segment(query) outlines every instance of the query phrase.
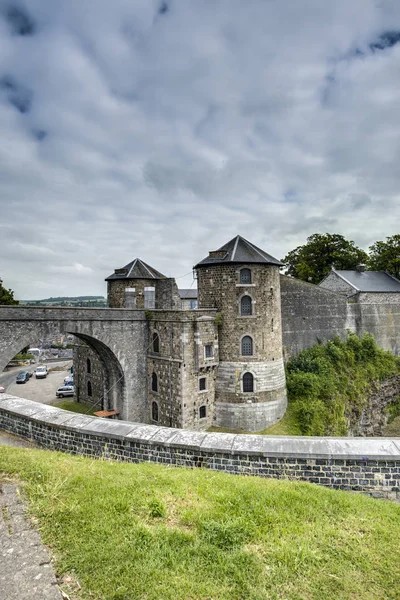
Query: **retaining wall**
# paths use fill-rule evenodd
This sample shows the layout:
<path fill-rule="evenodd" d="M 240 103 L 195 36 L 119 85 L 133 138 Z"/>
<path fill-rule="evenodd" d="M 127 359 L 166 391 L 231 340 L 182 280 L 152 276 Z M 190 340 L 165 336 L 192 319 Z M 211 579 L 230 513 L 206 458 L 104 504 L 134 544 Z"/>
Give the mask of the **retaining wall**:
<path fill-rule="evenodd" d="M 91 457 L 99 457 L 137 463 L 147 461 L 181 466 L 211 469 L 232 473 L 307 481 L 338 489 L 366 492 L 374 496 L 400 500 L 400 438 L 358 438 L 278 437 L 197 432 L 115 420 L 109 420 L 81 415 L 6 394 L 2 394 L 0 400 L 0 428 L 36 442 L 42 447 Z"/>

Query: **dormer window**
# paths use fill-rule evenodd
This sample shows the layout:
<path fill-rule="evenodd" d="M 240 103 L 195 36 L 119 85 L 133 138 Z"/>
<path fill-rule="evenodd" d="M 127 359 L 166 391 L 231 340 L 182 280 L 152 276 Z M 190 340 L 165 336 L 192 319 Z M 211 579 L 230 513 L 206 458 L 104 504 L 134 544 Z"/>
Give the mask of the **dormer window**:
<path fill-rule="evenodd" d="M 251 270 L 247 268 L 244 268 L 240 270 L 240 283 L 243 284 L 250 284 L 252 283 Z"/>

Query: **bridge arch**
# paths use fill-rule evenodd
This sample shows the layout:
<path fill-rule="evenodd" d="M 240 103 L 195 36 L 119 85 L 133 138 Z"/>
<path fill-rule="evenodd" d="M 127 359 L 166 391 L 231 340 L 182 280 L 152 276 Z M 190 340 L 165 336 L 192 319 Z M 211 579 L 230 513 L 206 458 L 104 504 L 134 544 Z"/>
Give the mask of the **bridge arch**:
<path fill-rule="evenodd" d="M 53 308 L 48 307 L 0 306 L 0 370 L 4 369 L 10 359 L 24 347 L 38 339 L 44 339 L 58 333 L 71 334 L 88 344 L 97 354 L 103 366 L 104 372 L 104 407 L 118 410 L 122 419 L 145 422 L 147 411 L 146 360 L 147 324 L 144 311 L 127 309 Z"/>

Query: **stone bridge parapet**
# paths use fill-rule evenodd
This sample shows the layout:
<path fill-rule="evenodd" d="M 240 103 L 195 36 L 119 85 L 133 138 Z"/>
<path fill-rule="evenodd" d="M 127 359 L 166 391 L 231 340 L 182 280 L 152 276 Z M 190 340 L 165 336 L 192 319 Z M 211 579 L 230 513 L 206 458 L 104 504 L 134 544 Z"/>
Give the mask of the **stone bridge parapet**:
<path fill-rule="evenodd" d="M 285 478 L 310 482 L 337 489 L 365 492 L 373 496 L 400 500 L 400 439 L 378 438 L 280 437 L 199 432 L 153 426 L 140 423 L 109 420 L 73 413 L 13 396 L 5 394 L 0 397 L 0 428 L 35 442 L 41 447 L 91 457 L 98 457 L 137 463 L 147 461 L 171 465 L 217 470 L 235 474 L 255 475 L 272 478 Z"/>

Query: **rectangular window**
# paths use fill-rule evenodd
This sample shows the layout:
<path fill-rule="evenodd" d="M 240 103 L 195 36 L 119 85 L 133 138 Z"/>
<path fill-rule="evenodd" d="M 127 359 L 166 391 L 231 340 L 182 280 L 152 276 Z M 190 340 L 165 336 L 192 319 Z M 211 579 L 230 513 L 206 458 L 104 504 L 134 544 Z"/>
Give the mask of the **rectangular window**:
<path fill-rule="evenodd" d="M 154 309 L 155 307 L 155 287 L 145 287 L 144 290 L 144 308 L 147 309 Z"/>
<path fill-rule="evenodd" d="M 199 379 L 199 391 L 205 391 L 207 389 L 206 385 L 207 381 L 206 377 L 203 377 Z"/>
<path fill-rule="evenodd" d="M 199 415 L 200 419 L 205 418 L 206 416 L 206 406 L 201 406 L 199 409 Z"/>
<path fill-rule="evenodd" d="M 211 344 L 206 344 L 204 347 L 205 358 L 207 359 L 209 358 L 213 358 L 213 345 Z"/>

